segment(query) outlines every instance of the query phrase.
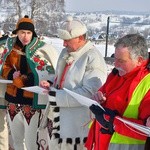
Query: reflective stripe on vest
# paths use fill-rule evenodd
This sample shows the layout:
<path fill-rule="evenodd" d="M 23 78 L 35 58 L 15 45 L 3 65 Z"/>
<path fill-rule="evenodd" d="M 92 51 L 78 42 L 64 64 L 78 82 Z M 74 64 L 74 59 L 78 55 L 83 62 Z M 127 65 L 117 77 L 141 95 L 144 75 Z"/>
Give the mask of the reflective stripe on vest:
<path fill-rule="evenodd" d="M 144 97 L 150 88 L 150 74 L 147 74 L 140 82 L 135 89 L 132 95 L 130 102 L 123 115 L 124 116 L 129 118 L 133 118 L 137 119 L 138 117 L 138 110 L 141 102 Z M 140 145 L 138 144 L 143 144 L 146 142 L 143 140 L 139 140 L 125 136 L 119 134 L 115 132 L 114 133 L 112 136 L 111 141 L 110 140 L 111 145 L 113 144 L 133 144 Z M 123 145 L 124 148 L 125 145 Z"/>

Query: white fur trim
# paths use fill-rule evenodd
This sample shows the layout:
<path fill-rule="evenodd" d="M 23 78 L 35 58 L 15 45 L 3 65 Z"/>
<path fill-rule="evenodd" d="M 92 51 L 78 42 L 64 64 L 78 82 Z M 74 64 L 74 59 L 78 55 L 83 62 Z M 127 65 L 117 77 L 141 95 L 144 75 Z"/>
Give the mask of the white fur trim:
<path fill-rule="evenodd" d="M 74 140 L 72 144 L 66 143 L 66 141 L 64 138 L 61 144 L 60 142 L 58 145 L 58 139 L 56 139 L 53 135 L 50 140 L 49 138 L 49 142 L 48 140 L 49 144 L 49 147 L 51 147 L 55 150 L 73 150 L 74 148 L 75 141 L 74 143 Z M 77 144 L 77 149 L 80 150 L 86 150 L 85 146 L 84 148 L 84 143 L 79 143 L 81 144 Z"/>

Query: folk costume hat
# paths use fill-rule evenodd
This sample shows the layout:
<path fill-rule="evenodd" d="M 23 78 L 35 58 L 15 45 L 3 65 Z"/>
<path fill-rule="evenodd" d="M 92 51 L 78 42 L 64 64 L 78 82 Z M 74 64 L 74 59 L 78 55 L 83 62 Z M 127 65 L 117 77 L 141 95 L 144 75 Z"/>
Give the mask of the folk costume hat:
<path fill-rule="evenodd" d="M 33 22 L 26 14 L 23 19 L 22 17 L 18 22 L 16 26 L 16 29 L 11 33 L 16 34 L 18 30 L 29 30 L 33 32 L 33 37 L 37 37 L 37 33 L 36 35 L 35 30 Z"/>
<path fill-rule="evenodd" d="M 80 36 L 85 34 L 87 31 L 87 27 L 86 29 L 85 23 L 84 25 L 81 21 L 74 19 L 70 16 L 69 16 L 65 22 L 63 22 L 60 29 L 58 29 L 58 35 L 61 39 L 66 40 L 72 39 Z"/>

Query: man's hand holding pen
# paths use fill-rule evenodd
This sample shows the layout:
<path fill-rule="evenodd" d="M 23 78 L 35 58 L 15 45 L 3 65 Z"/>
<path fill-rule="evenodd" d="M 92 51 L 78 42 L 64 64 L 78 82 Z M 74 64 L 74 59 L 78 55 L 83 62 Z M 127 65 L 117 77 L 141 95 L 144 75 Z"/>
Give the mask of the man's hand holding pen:
<path fill-rule="evenodd" d="M 21 74 L 20 71 L 15 71 L 13 74 L 13 79 L 14 79 L 18 78 Z"/>
<path fill-rule="evenodd" d="M 19 78 L 18 77 L 21 75 L 20 70 L 19 72 L 14 64 L 13 66 L 15 70 L 15 72 L 13 74 L 13 79 Z"/>

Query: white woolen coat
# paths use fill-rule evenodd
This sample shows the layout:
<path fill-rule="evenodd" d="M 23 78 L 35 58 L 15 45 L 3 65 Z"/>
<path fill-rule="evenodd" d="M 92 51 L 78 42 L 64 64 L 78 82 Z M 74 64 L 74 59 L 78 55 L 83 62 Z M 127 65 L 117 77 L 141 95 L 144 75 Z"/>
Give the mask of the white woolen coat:
<path fill-rule="evenodd" d="M 74 150 L 74 144 L 76 144 L 78 150 L 84 150 L 84 141 L 87 136 L 88 132 L 88 125 L 84 125 L 90 121 L 90 111 L 87 107 L 82 106 L 72 97 L 68 94 L 62 89 L 56 91 L 56 97 L 49 96 L 50 106 L 49 118 L 53 120 L 53 128 L 57 128 L 52 130 L 52 136 L 49 142 L 50 148 L 61 150 Z M 69 55 L 70 60 L 74 60 L 66 75 L 63 87 L 64 87 L 77 93 L 87 97 L 91 97 L 93 93 L 95 93 L 102 85 L 105 81 L 107 76 L 107 70 L 105 62 L 101 54 L 89 40 L 82 48 L 75 52 L 68 54 L 67 49 L 63 49 L 58 60 L 56 71 L 56 76 L 57 78 L 56 85 L 59 85 L 60 80 L 64 67 L 66 63 L 66 59 Z M 67 142 L 70 137 L 71 143 Z M 81 142 L 76 142 L 79 140 Z M 54 104 L 56 101 L 56 105 Z"/>

